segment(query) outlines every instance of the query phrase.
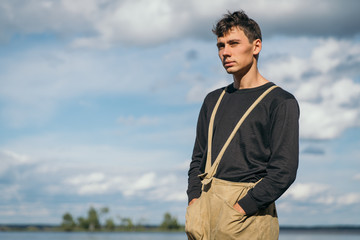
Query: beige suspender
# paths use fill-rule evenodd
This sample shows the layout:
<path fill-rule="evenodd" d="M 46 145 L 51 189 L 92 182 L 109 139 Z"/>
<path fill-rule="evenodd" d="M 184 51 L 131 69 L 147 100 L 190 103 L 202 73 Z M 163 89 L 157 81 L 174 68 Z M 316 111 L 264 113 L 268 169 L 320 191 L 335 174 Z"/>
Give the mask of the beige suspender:
<path fill-rule="evenodd" d="M 235 127 L 222 148 L 219 153 L 214 163 L 212 165 L 211 162 L 212 140 L 213 134 L 213 129 L 215 116 L 221 101 L 226 91 L 226 87 L 222 92 L 212 112 L 209 124 L 208 135 L 208 145 L 206 165 L 204 174 L 198 175 L 203 179 L 202 181 L 203 185 L 207 185 L 212 179 L 216 172 L 221 159 L 226 149 L 232 140 L 239 128 L 246 118 L 250 113 L 265 96 L 277 86 L 272 86 L 259 96 L 257 100 L 249 107 L 245 113 L 241 118 Z"/>

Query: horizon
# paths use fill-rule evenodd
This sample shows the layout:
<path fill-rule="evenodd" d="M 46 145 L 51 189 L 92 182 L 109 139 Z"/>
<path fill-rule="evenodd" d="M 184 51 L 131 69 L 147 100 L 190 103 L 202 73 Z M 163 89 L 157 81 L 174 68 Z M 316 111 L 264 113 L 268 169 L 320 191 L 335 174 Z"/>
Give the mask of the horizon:
<path fill-rule="evenodd" d="M 344 224 L 338 224 L 334 225 L 279 225 L 280 229 L 282 228 L 295 229 L 305 229 L 303 230 L 309 229 L 309 230 L 317 228 L 318 229 L 348 229 L 348 228 L 352 229 L 356 229 L 360 230 L 360 224 L 353 224 L 355 225 L 348 224 L 342 225 Z M 59 224 L 53 223 L 52 224 L 46 223 L 0 223 L 0 227 L 8 226 L 9 227 L 14 227 L 18 226 L 22 228 L 33 226 L 36 227 L 58 227 L 61 225 L 61 221 Z M 160 222 L 159 224 L 151 224 L 137 225 L 140 226 L 152 228 L 153 227 L 155 228 L 160 226 Z M 183 226 L 185 225 L 181 224 L 179 225 Z M 120 225 L 115 225 L 118 226 Z"/>

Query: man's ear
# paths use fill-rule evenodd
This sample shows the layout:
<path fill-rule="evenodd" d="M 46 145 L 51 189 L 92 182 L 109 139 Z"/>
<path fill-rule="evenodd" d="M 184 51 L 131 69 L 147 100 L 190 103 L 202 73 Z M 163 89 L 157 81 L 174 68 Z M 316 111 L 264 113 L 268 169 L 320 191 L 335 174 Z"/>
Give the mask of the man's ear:
<path fill-rule="evenodd" d="M 255 41 L 254 39 L 253 46 L 253 55 L 258 55 L 260 52 L 262 48 L 262 41 L 260 39 L 256 39 Z"/>

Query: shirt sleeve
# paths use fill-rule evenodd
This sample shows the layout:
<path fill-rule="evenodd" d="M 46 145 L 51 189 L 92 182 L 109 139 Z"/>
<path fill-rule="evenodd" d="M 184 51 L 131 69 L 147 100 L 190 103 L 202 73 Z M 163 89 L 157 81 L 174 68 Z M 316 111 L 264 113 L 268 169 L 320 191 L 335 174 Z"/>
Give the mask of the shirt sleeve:
<path fill-rule="evenodd" d="M 266 168 L 267 174 L 254 188 L 250 190 L 244 198 L 240 199 L 239 204 L 248 215 L 253 215 L 259 210 L 265 208 L 281 196 L 295 180 L 298 166 L 299 144 L 299 108 L 296 99 L 287 99 L 278 106 L 275 109 L 270 117 L 271 121 L 270 140 L 271 155 Z"/>
<path fill-rule="evenodd" d="M 207 146 L 207 130 L 208 126 L 207 115 L 207 110 L 206 105 L 204 101 L 199 114 L 196 131 L 196 137 L 194 146 L 193 150 L 192 159 L 188 173 L 188 190 L 187 188 L 188 199 L 189 203 L 193 198 L 199 198 L 201 194 L 201 186 L 202 186 L 200 178 L 198 176 L 201 172 L 200 173 L 201 164 L 203 160 L 206 156 Z"/>

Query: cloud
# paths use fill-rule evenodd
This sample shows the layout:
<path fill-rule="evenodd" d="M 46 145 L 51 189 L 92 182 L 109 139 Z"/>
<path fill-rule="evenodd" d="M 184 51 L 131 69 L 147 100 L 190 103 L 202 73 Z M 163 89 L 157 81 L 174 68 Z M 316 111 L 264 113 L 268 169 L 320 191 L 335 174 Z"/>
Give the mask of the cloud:
<path fill-rule="evenodd" d="M 286 197 L 289 197 L 295 200 L 302 201 L 307 201 L 311 198 L 315 197 L 325 192 L 329 189 L 329 186 L 323 184 L 313 183 L 297 183 L 293 185 L 289 188 L 289 189 L 285 194 Z"/>
<path fill-rule="evenodd" d="M 309 56 L 288 55 L 271 58 L 271 61 L 266 60 L 262 65 L 264 74 L 292 92 L 298 99 L 301 111 L 300 116 L 300 136 L 304 139 L 333 139 L 339 136 L 348 128 L 359 126 L 360 112 L 360 83 L 356 80 L 359 75 L 359 71 L 349 71 L 349 69 L 341 67 L 347 64 L 351 66 L 355 63 L 360 65 L 360 45 L 358 41 L 354 40 L 338 40 L 331 38 L 326 39 L 319 39 L 315 46 L 309 51 Z"/>
<path fill-rule="evenodd" d="M 150 172 L 143 175 L 135 181 L 132 187 L 135 191 L 147 189 L 153 187 L 155 184 L 156 175 L 154 172 Z"/>
<path fill-rule="evenodd" d="M 168 203 L 178 205 L 186 202 L 186 194 L 185 189 L 187 169 L 183 160 L 178 158 L 179 154 L 175 152 L 161 153 L 154 153 L 161 150 L 126 149 L 120 150 L 118 146 L 87 146 L 76 144 L 66 137 L 67 142 L 58 137 L 42 139 L 42 138 L 31 137 L 9 143 L 6 149 L 17 149 L 15 150 L 2 150 L 0 156 L 1 164 L 8 158 L 15 163 L 8 166 L 5 175 L 0 175 L 0 187 L 2 194 L 0 198 L 0 222 L 8 223 L 17 222 L 25 222 L 29 223 L 46 221 L 57 224 L 63 213 L 69 211 L 75 216 L 83 215 L 89 206 L 109 206 L 114 211 L 126 216 L 130 216 L 134 219 L 144 216 L 156 216 L 151 219 L 151 223 L 157 223 L 161 221 L 160 217 Z M 142 214 L 134 214 L 130 211 L 137 211 L 142 208 Z M 42 209 L 37 213 L 32 215 L 34 208 Z M 154 209 L 146 209 L 146 206 L 154 205 Z M 190 162 L 186 161 L 186 166 Z"/>
<path fill-rule="evenodd" d="M 349 205 L 352 205 L 360 203 L 360 192 L 354 192 L 340 193 L 336 187 L 337 186 L 318 183 L 296 183 L 290 187 L 283 197 L 287 201 L 301 203 L 310 206 L 316 205 L 327 206 L 331 205 L 337 208 L 343 208 Z M 286 204 L 283 206 L 286 207 Z"/>
<path fill-rule="evenodd" d="M 28 156 L 24 154 L 20 154 L 12 151 L 10 150 L 4 150 L 0 149 L 0 156 L 2 164 L 3 164 L 2 166 L 3 168 L 5 164 L 4 163 L 15 165 L 22 165 L 27 164 L 32 162 L 32 159 Z"/>
<path fill-rule="evenodd" d="M 0 163 L 1 161 L 0 170 L 0 184 L 2 179 L 2 181 L 9 181 L 9 179 L 13 174 L 17 175 L 15 171 L 15 169 L 20 168 L 25 168 L 34 164 L 36 160 L 32 158 L 28 155 L 19 153 L 9 150 L 4 149 L 0 149 Z"/>
<path fill-rule="evenodd" d="M 140 193 L 142 193 L 146 190 L 151 188 L 155 186 L 155 180 L 157 176 L 156 175 L 154 172 L 150 172 L 137 177 L 131 181 L 130 185 L 127 185 L 125 189 L 124 190 L 124 195 L 127 196 L 140 195 L 144 195 Z"/>
<path fill-rule="evenodd" d="M 65 180 L 65 182 L 73 185 L 97 183 L 100 182 L 105 179 L 105 175 L 102 173 L 95 172 L 97 173 L 92 173 L 88 175 L 81 175 Z"/>
<path fill-rule="evenodd" d="M 66 181 L 64 182 L 75 187 L 76 189 L 76 193 L 80 195 L 93 195 L 109 193 L 109 191 L 111 191 L 112 184 L 108 182 L 104 181 L 104 174 L 102 173 L 94 173 L 87 176 L 86 175 L 82 175 L 72 178 L 64 180 Z M 114 179 L 119 183 L 118 178 Z"/>
<path fill-rule="evenodd" d="M 338 204 L 345 205 L 350 205 L 359 204 L 360 202 L 360 193 L 348 193 L 343 196 L 339 197 L 338 202 Z"/>
<path fill-rule="evenodd" d="M 122 55 L 109 51 L 60 51 L 56 48 L 32 49 L 19 54 L 8 56 L 6 62 L 2 65 L 0 97 L 3 103 L 1 115 L 5 122 L 14 127 L 32 126 L 40 126 L 51 120 L 61 105 L 70 101 L 77 101 L 79 106 L 84 107 L 81 99 L 87 97 L 108 96 L 132 94 L 137 97 L 145 99 L 150 96 L 152 101 L 170 105 L 201 103 L 204 97 L 209 91 L 228 84 L 229 80 L 217 60 L 213 44 L 200 42 L 191 43 L 185 41 L 181 44 L 167 45 L 159 49 L 149 49 L 145 52 L 121 50 Z M 260 70 L 263 75 L 294 94 L 299 101 L 301 113 L 300 120 L 300 133 L 302 139 L 333 139 L 341 135 L 346 129 L 359 126 L 360 110 L 360 83 L 356 80 L 360 74 L 357 67 L 360 63 L 360 44 L 356 39 L 342 40 L 331 38 L 304 39 L 284 38 L 282 40 L 270 39 L 265 48 Z M 123 126 L 149 125 L 154 126 L 164 121 L 144 112 L 139 116 L 131 113 L 119 116 L 118 120 Z M 183 49 L 192 50 L 195 46 L 198 51 L 197 60 L 187 60 L 187 55 L 176 49 L 175 45 Z M 140 88 L 134 83 L 134 79 L 146 79 Z M 292 50 L 291 43 L 299 45 L 305 51 Z M 285 48 L 277 52 L 279 43 Z M 146 66 L 140 72 L 136 66 Z"/>
<path fill-rule="evenodd" d="M 303 138 L 318 139 L 331 139 L 339 136 L 346 129 L 359 126 L 360 112 L 360 101 L 360 84 L 359 84 L 352 80 L 344 78 L 346 79 L 331 79 L 324 81 L 326 79 L 311 79 L 314 81 L 318 80 L 319 83 L 313 84 L 314 88 L 307 92 L 308 96 L 302 93 L 302 87 L 306 87 L 304 82 L 297 92 L 299 97 L 303 117 L 301 118 L 300 123 L 302 126 L 302 130 L 301 134 Z M 318 100 L 313 100 L 308 98 L 309 94 L 319 98 Z M 312 81 L 307 81 L 306 84 L 312 84 Z"/>
<path fill-rule="evenodd" d="M 71 39 L 73 46 L 104 48 L 118 44 L 143 45 L 153 45 L 180 38 L 195 38 L 212 39 L 211 27 L 228 9 L 239 10 L 239 2 L 232 0 L 214 1 L 210 2 L 203 0 L 197 1 L 169 0 L 137 1 L 121 0 L 123 1 L 106 0 L 72 1 L 68 0 L 54 1 L 32 1 L 3 1 L 0 5 L 0 27 L 1 33 L 0 38 L 7 39 L 16 34 L 35 34 L 45 32 L 51 32 Z M 275 34 L 325 36 L 351 36 L 360 32 L 358 24 L 360 18 L 356 10 L 360 7 L 360 3 L 355 0 L 349 0 L 346 4 L 333 0 L 322 0 L 314 4 L 311 0 L 303 1 L 299 0 L 289 3 L 285 1 L 255 1 L 246 0 L 240 5 L 248 14 L 259 22 L 266 37 Z"/>
<path fill-rule="evenodd" d="M 186 201 L 186 197 L 185 190 L 180 187 L 176 187 L 176 183 L 180 183 L 179 178 L 176 174 L 170 172 L 165 175 L 153 172 L 144 172 L 141 174 L 128 174 L 122 173 L 120 176 L 116 176 L 110 173 L 101 173 L 97 172 L 70 177 L 64 180 L 64 184 L 69 187 L 63 187 L 66 189 L 75 191 L 76 194 L 81 195 L 93 196 L 96 195 L 107 195 L 120 194 L 128 198 L 140 197 L 145 200 L 152 201 Z M 63 190 L 58 188 L 56 190 L 58 194 Z M 144 169 L 139 169 L 140 173 Z"/>
<path fill-rule="evenodd" d="M 78 1 L 75 3 L 66 0 L 56 1 L 49 0 L 41 1 L 32 0 L 24 2 L 20 0 L 13 1 L 2 1 L 0 4 L 0 26 L 1 32 L 0 39 L 6 40 L 11 38 L 13 35 L 18 34 L 24 35 L 29 34 L 36 34 L 46 32 L 52 32 L 64 36 L 68 36 L 76 33 L 79 34 L 85 34 L 93 31 L 89 19 L 86 17 L 94 13 L 95 15 L 100 3 L 97 1 Z"/>
<path fill-rule="evenodd" d="M 60 196 L 70 194 L 84 196 L 120 194 L 129 197 L 142 195 L 144 199 L 153 200 L 145 192 L 154 191 L 165 191 L 162 196 L 166 196 L 166 192 L 176 192 L 177 188 L 168 185 L 174 185 L 182 175 L 186 175 L 186 169 L 183 165 L 182 154 L 177 152 L 179 150 L 163 149 L 146 141 L 148 148 L 136 147 L 127 147 L 122 144 L 123 147 L 100 144 L 85 145 L 84 141 L 80 144 L 75 141 L 71 141 L 67 136 L 54 135 L 50 137 L 32 137 L 20 139 L 8 145 L 6 149 L 16 149 L 16 151 L 0 150 L 0 159 L 2 163 L 0 177 L 1 182 L 6 185 L 1 186 L 3 192 L 7 192 L 7 201 L 25 196 L 24 201 L 33 196 L 45 194 Z M 46 176 L 47 182 L 42 180 Z M 138 146 L 142 143 L 137 140 Z M 145 132 L 141 136 L 146 137 Z M 18 154 L 22 152 L 27 154 Z"/>
<path fill-rule="evenodd" d="M 356 1 L 349 1 L 347 5 L 335 0 L 323 0 L 316 3 L 315 5 L 312 1 L 295 1 L 289 2 L 283 1 L 274 3 L 274 1 L 262 1 L 262 6 L 258 11 L 254 11 L 254 15 L 258 18 L 261 26 L 265 33 L 271 35 L 275 33 L 296 36 L 306 35 L 309 36 L 339 36 L 337 37 L 352 36 L 360 32 L 360 28 L 350 18 L 350 16 L 359 19 L 353 7 L 358 7 L 360 3 Z M 273 8 L 277 8 L 271 11 L 266 10 Z M 253 5 L 254 8 L 259 6 L 257 5 Z"/>

